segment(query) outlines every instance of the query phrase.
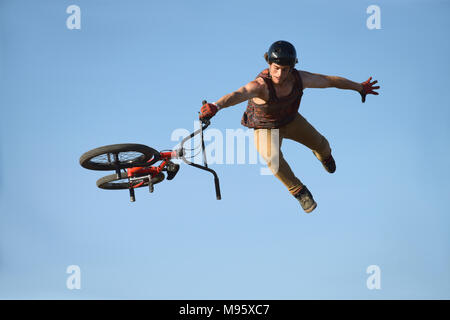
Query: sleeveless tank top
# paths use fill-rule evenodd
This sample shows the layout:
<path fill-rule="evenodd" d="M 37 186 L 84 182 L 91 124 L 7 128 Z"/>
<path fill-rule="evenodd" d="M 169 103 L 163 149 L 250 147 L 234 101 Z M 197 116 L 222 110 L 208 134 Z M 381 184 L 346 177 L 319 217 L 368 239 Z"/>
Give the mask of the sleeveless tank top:
<path fill-rule="evenodd" d="M 292 72 L 294 76 L 295 82 L 291 93 L 287 96 L 280 98 L 277 97 L 274 85 L 269 74 L 269 69 L 266 69 L 259 73 L 257 77 L 262 77 L 264 80 L 269 90 L 269 100 L 264 104 L 260 105 L 253 102 L 253 99 L 250 99 L 241 120 L 241 124 L 249 128 L 253 128 L 257 129 L 262 128 L 278 128 L 294 120 L 295 116 L 297 115 L 303 93 L 303 86 L 301 78 L 297 69 L 293 68 Z"/>

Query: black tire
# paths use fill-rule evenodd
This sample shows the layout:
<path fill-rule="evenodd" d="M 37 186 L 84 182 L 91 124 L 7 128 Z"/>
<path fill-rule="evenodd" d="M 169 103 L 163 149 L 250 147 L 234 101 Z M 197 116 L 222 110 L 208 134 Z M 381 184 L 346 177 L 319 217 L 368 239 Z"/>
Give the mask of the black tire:
<path fill-rule="evenodd" d="M 119 180 L 116 174 L 109 175 L 101 178 L 96 182 L 97 186 L 102 189 L 113 190 L 119 190 L 128 189 L 129 187 L 128 177 L 126 172 L 121 172 L 121 176 Z M 149 183 L 148 176 L 144 176 L 140 179 L 132 182 L 134 188 L 147 187 Z M 156 184 L 161 182 L 166 178 L 162 172 L 152 178 L 152 184 Z M 134 187 L 141 183 L 144 182 L 138 187 Z"/>
<path fill-rule="evenodd" d="M 135 166 L 149 166 L 158 161 L 160 157 L 159 152 L 152 148 L 141 144 L 134 144 L 126 143 L 124 144 L 119 144 L 103 146 L 89 151 L 83 154 L 80 158 L 79 162 L 82 167 L 92 170 L 112 170 L 129 168 Z M 114 156 L 116 153 L 119 160 L 117 164 L 114 161 Z M 147 163 L 149 159 L 153 159 L 151 162 Z"/>

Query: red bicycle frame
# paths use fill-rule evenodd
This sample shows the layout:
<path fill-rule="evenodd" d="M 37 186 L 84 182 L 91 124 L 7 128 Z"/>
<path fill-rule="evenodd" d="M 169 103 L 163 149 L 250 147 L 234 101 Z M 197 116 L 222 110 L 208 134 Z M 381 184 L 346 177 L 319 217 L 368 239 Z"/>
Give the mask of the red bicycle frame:
<path fill-rule="evenodd" d="M 216 193 L 216 199 L 219 200 L 221 199 L 219 180 L 216 172 L 208 167 L 206 159 L 205 148 L 203 137 L 203 132 L 210 124 L 210 119 L 202 119 L 202 127 L 183 139 L 180 147 L 178 150 L 174 150 L 167 152 L 160 152 L 159 157 L 156 161 L 162 160 L 161 164 L 157 166 L 152 166 L 150 165 L 156 162 L 154 158 L 149 160 L 150 166 L 146 166 L 132 167 L 127 169 L 127 174 L 130 182 L 136 179 L 143 176 L 149 176 L 149 182 L 151 178 L 162 172 L 171 159 L 180 158 L 186 163 L 197 168 L 213 173 Z M 185 158 L 183 146 L 186 141 L 198 134 L 201 133 L 201 144 L 203 155 L 204 165 L 191 162 Z M 137 184 L 132 186 L 130 183 L 130 197 L 134 199 L 134 189 L 143 185 L 145 181 L 142 181 Z M 152 184 L 149 183 L 151 192 L 153 189 Z M 203 104 L 207 103 L 203 100 Z"/>
<path fill-rule="evenodd" d="M 169 160 L 177 157 L 177 151 L 171 151 L 169 152 L 160 152 L 160 158 L 158 159 L 163 160 L 161 164 L 157 166 L 143 167 L 136 167 L 128 168 L 127 171 L 128 177 L 132 177 L 144 175 L 149 175 L 149 173 L 152 177 L 158 174 L 163 171 L 164 168 L 167 164 Z M 152 159 L 147 162 L 154 160 Z"/>

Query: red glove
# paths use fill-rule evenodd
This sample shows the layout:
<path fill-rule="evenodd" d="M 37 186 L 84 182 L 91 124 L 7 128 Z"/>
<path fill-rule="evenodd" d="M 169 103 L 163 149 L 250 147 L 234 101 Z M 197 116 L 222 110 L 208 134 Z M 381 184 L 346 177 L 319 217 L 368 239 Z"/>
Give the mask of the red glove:
<path fill-rule="evenodd" d="M 213 117 L 217 112 L 219 110 L 217 106 L 215 104 L 211 103 L 207 103 L 203 105 L 201 109 L 201 113 L 199 116 L 199 118 L 200 120 L 205 119 L 209 119 Z"/>
<path fill-rule="evenodd" d="M 381 86 L 374 86 L 376 87 L 372 86 L 378 82 L 377 80 L 376 80 L 372 82 L 369 81 L 373 78 L 371 76 L 369 79 L 364 82 L 361 83 L 363 87 L 362 91 L 360 91 L 361 96 L 363 104 L 365 101 L 365 99 L 367 94 L 371 94 L 378 95 L 379 93 L 372 90 L 377 89 L 381 88 L 379 87 Z"/>

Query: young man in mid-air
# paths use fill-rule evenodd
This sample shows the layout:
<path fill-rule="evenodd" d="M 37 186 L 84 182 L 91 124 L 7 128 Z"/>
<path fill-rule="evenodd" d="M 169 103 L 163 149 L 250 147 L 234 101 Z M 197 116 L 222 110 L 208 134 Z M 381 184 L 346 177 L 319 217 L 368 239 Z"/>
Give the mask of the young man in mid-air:
<path fill-rule="evenodd" d="M 341 89 L 354 90 L 360 93 L 364 103 L 367 94 L 379 95 L 374 90 L 379 88 L 376 81 L 371 82 L 372 77 L 362 83 L 357 83 L 341 77 L 317 74 L 295 69 L 294 65 L 298 62 L 295 47 L 287 41 L 275 41 L 264 56 L 270 67 L 261 72 L 254 81 L 250 82 L 236 91 L 224 96 L 214 103 L 208 103 L 202 106 L 201 110 L 200 119 L 213 117 L 220 110 L 248 100 L 248 104 L 240 123 L 249 128 L 254 128 L 255 145 L 260 155 L 264 158 L 274 175 L 286 186 L 288 190 L 300 203 L 304 211 L 308 213 L 314 210 L 317 205 L 307 187 L 295 176 L 280 150 L 283 138 L 291 139 L 308 147 L 322 164 L 327 172 L 332 173 L 337 169 L 328 140 L 318 132 L 298 111 L 304 88 L 324 88 L 333 87 Z"/>

